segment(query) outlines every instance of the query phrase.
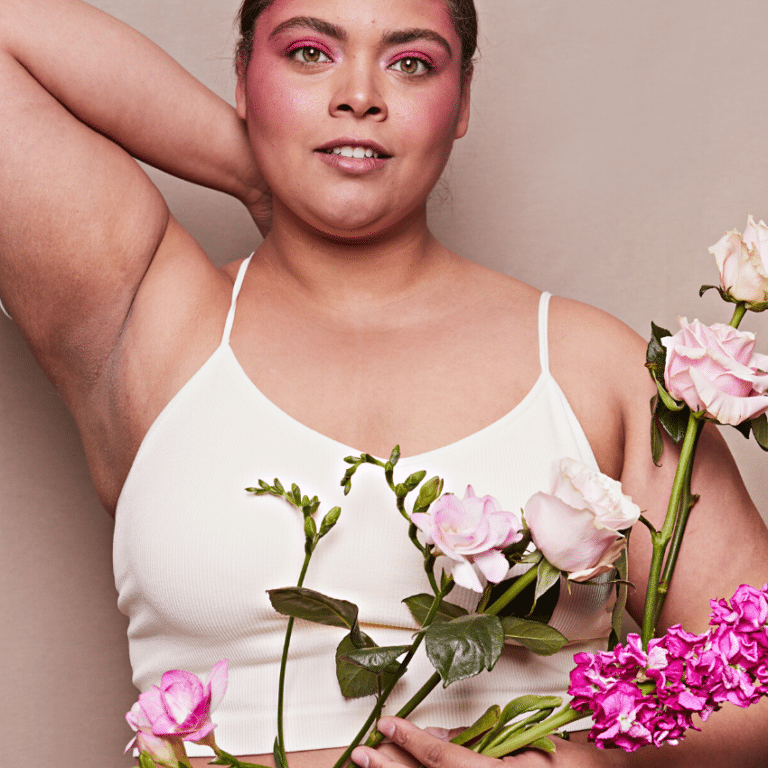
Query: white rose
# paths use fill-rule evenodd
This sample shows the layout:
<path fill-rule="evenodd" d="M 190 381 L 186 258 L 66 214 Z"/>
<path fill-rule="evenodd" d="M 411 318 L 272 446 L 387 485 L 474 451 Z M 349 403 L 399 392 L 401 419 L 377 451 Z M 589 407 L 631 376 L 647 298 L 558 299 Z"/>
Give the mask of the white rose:
<path fill-rule="evenodd" d="M 524 514 L 534 543 L 552 565 L 566 573 L 571 581 L 585 581 L 612 569 L 614 563 L 626 546 L 626 539 L 619 531 L 629 528 L 640 518 L 641 510 L 622 491 L 620 483 L 599 472 L 591 470 L 573 459 L 563 458 L 561 462 L 552 493 L 536 493 L 526 504 Z"/>

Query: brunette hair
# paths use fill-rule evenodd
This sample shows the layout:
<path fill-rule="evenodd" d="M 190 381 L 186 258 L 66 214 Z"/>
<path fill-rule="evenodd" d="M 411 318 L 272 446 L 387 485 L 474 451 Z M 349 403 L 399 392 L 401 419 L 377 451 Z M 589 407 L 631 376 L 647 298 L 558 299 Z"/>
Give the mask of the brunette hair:
<path fill-rule="evenodd" d="M 461 41 L 462 49 L 461 63 L 464 76 L 468 77 L 472 73 L 473 59 L 477 46 L 478 28 L 477 16 L 474 0 L 444 0 L 455 29 Z M 240 66 L 245 62 L 249 61 L 252 53 L 254 29 L 258 18 L 275 0 L 243 0 L 238 16 L 240 37 L 237 47 L 237 59 Z"/>

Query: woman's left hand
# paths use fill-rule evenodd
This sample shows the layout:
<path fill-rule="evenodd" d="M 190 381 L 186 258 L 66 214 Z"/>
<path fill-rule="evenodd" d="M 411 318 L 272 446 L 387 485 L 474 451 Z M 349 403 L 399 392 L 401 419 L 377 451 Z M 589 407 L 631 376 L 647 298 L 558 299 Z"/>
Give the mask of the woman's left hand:
<path fill-rule="evenodd" d="M 518 768 L 618 768 L 626 764 L 624 753 L 615 751 L 603 752 L 588 745 L 573 743 L 556 738 L 557 754 L 548 754 L 538 750 L 529 750 L 513 757 L 507 757 L 500 760 L 478 754 L 461 746 L 443 740 L 405 720 L 387 717 L 380 720 L 378 727 L 394 744 L 415 758 L 415 762 L 400 760 L 380 751 L 365 747 L 357 747 L 352 754 L 352 761 L 362 768 L 411 768 L 419 763 L 427 768 L 501 768 L 504 764 Z"/>

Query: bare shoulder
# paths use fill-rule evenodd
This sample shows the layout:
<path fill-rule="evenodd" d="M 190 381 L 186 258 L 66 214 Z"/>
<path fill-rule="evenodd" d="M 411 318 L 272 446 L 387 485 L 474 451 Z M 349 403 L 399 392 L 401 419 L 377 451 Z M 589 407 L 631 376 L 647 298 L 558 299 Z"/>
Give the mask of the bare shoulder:
<path fill-rule="evenodd" d="M 650 416 L 649 402 L 655 388 L 644 365 L 647 342 L 620 320 L 605 311 L 575 300 L 553 297 L 550 307 L 549 344 L 552 373 L 560 385 L 586 433 L 602 471 L 618 479 L 622 475 L 628 445 L 634 434 L 646 434 Z"/>

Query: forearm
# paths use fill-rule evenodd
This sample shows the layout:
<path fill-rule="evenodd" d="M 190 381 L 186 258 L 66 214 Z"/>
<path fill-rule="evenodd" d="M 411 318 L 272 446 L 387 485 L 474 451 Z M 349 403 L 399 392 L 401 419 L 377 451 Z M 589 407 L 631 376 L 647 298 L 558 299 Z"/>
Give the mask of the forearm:
<path fill-rule="evenodd" d="M 209 90 L 148 39 L 126 25 L 79 0 L 0 0 L 0 47 L 20 62 L 46 90 L 84 123 L 117 143 L 132 155 L 173 175 L 226 192 L 250 204 L 258 197 L 261 182 L 251 154 L 245 127 L 233 108 Z"/>

